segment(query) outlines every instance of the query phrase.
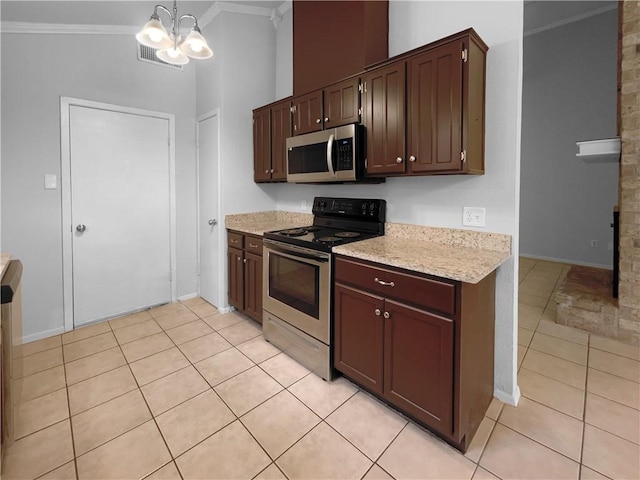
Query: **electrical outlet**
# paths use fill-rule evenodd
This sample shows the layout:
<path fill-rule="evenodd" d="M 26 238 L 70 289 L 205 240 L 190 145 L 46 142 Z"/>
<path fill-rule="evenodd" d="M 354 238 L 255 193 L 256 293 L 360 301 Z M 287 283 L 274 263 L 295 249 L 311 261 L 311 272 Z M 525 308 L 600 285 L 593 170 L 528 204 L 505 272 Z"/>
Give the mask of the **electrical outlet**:
<path fill-rule="evenodd" d="M 462 222 L 463 226 L 481 227 L 485 227 L 485 208 L 481 207 L 463 207 L 463 220 Z"/>

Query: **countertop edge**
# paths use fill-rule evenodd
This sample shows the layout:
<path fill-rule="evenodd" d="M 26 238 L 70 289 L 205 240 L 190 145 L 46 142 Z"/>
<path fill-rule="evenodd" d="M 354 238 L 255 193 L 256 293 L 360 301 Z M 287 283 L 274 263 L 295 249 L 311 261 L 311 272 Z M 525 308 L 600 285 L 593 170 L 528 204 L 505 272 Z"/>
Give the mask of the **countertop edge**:
<path fill-rule="evenodd" d="M 3 276 L 13 256 L 9 253 L 1 253 L 0 256 L 0 278 Z"/>

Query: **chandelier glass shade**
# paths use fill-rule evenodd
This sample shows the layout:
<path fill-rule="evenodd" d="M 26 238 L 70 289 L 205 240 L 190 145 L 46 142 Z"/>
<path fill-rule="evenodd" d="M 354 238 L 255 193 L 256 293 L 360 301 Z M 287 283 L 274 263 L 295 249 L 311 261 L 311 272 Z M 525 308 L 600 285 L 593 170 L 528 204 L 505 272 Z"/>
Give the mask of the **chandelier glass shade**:
<path fill-rule="evenodd" d="M 202 35 L 195 16 L 187 14 L 177 17 L 177 1 L 173 1 L 173 12 L 161 5 L 156 5 L 150 19 L 136 35 L 136 38 L 140 44 L 156 49 L 156 55 L 164 62 L 176 65 L 183 65 L 189 62 L 189 58 L 206 59 L 213 57 L 213 52 Z M 186 19 L 190 19 L 194 22 L 191 30 L 184 40 L 180 34 L 181 22 Z M 171 28 L 168 32 L 159 17 L 159 10 L 169 14 L 171 21 Z"/>

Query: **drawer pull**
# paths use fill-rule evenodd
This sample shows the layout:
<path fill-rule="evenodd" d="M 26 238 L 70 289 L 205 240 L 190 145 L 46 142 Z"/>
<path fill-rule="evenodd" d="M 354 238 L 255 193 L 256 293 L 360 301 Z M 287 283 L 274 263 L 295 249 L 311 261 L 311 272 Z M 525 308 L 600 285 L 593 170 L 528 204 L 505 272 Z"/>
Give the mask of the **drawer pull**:
<path fill-rule="evenodd" d="M 385 319 L 389 319 L 390 317 L 390 316 L 389 312 L 385 311 L 383 315 Z"/>
<path fill-rule="evenodd" d="M 390 282 L 386 282 L 381 280 L 376 277 L 374 280 L 375 282 L 381 285 L 386 286 L 394 287 L 395 285 L 396 284 L 392 281 Z"/>
<path fill-rule="evenodd" d="M 258 246 L 257 244 L 249 243 L 250 248 L 257 248 Z"/>
<path fill-rule="evenodd" d="M 230 241 L 230 242 L 235 244 L 238 243 L 238 240 L 233 239 L 231 240 Z"/>
<path fill-rule="evenodd" d="M 374 312 L 376 316 L 380 316 L 381 314 L 381 310 L 377 308 L 374 311 Z"/>

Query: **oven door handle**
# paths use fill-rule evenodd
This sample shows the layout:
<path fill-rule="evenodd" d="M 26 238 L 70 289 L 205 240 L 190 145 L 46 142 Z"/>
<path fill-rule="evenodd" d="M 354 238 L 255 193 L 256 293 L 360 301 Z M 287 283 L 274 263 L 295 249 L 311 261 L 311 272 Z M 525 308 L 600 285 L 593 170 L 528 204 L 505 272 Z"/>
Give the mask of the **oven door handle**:
<path fill-rule="evenodd" d="M 335 176 L 335 171 L 333 167 L 333 150 L 334 134 L 332 133 L 329 137 L 327 144 L 327 165 L 329 173 L 333 176 Z"/>
<path fill-rule="evenodd" d="M 285 250 L 279 247 L 272 244 L 265 245 L 265 250 L 269 253 L 273 253 L 284 256 L 293 260 L 298 260 L 303 259 L 310 260 L 319 264 L 326 263 L 330 261 L 330 257 L 326 256 L 319 256 L 304 252 L 297 251 Z"/>

